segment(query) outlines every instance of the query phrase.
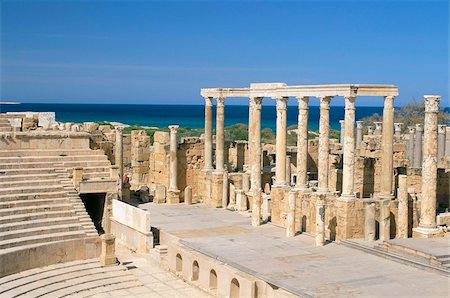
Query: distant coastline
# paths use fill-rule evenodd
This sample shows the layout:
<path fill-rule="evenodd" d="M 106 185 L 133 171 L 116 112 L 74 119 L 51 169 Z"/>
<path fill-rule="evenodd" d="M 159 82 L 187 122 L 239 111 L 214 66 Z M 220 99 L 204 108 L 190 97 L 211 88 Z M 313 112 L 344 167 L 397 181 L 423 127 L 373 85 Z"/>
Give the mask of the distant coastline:
<path fill-rule="evenodd" d="M 19 102 L 11 102 L 13 101 L 8 102 L 4 102 L 0 101 L 0 105 L 18 105 L 22 103 Z"/>

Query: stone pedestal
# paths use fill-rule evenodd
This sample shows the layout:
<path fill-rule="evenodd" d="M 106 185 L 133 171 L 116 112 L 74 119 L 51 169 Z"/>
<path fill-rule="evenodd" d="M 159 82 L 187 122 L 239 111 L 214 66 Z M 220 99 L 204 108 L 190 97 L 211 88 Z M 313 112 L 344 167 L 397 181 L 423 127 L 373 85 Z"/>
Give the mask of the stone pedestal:
<path fill-rule="evenodd" d="M 191 205 L 192 203 L 192 187 L 190 186 L 186 186 L 185 190 L 184 191 L 184 203 L 187 205 Z"/>
<path fill-rule="evenodd" d="M 380 208 L 379 229 L 379 239 L 382 241 L 386 241 L 390 239 L 390 200 L 381 200 L 380 203 Z"/>
<path fill-rule="evenodd" d="M 287 206 L 285 198 L 286 187 L 274 186 L 273 185 L 271 192 L 271 222 L 276 225 L 284 227 L 286 226 L 287 208 Z"/>
<path fill-rule="evenodd" d="M 156 204 L 161 204 L 166 202 L 166 187 L 163 185 L 157 184 L 159 185 L 156 185 L 154 198 L 153 201 Z"/>
<path fill-rule="evenodd" d="M 224 172 L 222 171 L 215 171 L 211 173 L 211 199 L 209 203 L 210 206 L 215 208 L 220 207 L 222 207 L 223 198 L 224 186 L 224 180 L 223 182 Z"/>
<path fill-rule="evenodd" d="M 316 246 L 323 246 L 325 243 L 325 201 L 326 195 L 324 194 L 319 194 L 317 195 L 316 206 L 316 216 L 315 237 L 315 242 Z"/>
<path fill-rule="evenodd" d="M 233 184 L 230 184 L 229 199 L 229 203 L 227 207 L 228 209 L 235 210 L 236 206 L 236 190 Z"/>
<path fill-rule="evenodd" d="M 239 189 L 237 189 L 236 192 L 236 210 L 239 211 L 245 211 L 248 209 L 247 204 L 247 197 L 243 190 Z"/>
<path fill-rule="evenodd" d="M 100 263 L 104 266 L 116 265 L 117 264 L 117 260 L 115 254 L 115 236 L 112 234 L 104 234 L 100 236 L 101 240 L 101 246 Z"/>
<path fill-rule="evenodd" d="M 295 221 L 296 201 L 296 194 L 298 194 L 294 191 L 290 191 L 288 194 L 288 206 L 287 223 L 286 236 L 289 237 L 294 237 L 295 235 Z"/>
<path fill-rule="evenodd" d="M 167 192 L 167 196 L 166 203 L 169 204 L 176 204 L 180 203 L 180 190 L 175 190 L 169 189 Z"/>
<path fill-rule="evenodd" d="M 407 175 L 399 175 L 398 180 L 398 186 L 399 184 L 398 191 L 398 213 L 396 226 L 397 228 L 396 234 L 396 238 L 408 238 L 408 228 L 409 222 L 408 218 L 409 212 L 408 208 L 409 204 L 408 196 L 407 181 Z"/>
<path fill-rule="evenodd" d="M 375 240 L 376 232 L 376 220 L 375 222 L 376 207 L 375 203 L 371 202 L 366 204 L 365 209 L 365 219 L 364 223 L 365 239 L 367 241 L 373 241 Z"/>

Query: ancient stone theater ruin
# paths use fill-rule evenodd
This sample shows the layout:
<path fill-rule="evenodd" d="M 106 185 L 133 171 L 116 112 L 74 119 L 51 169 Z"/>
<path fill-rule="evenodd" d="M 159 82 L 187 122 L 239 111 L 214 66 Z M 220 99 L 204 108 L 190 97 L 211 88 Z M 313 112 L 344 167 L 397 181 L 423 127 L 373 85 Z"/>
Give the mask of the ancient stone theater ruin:
<path fill-rule="evenodd" d="M 394 121 L 394 104 L 400 90 L 394 85 L 289 85 L 282 83 L 255 83 L 246 88 L 204 88 L 200 92 L 205 104 L 205 128 L 201 137 L 180 137 L 179 128 L 183 123 L 171 124 L 168 131 L 157 131 L 150 137 L 145 130 L 134 130 L 128 135 L 120 125 L 56 122 L 54 113 L 0 113 L 0 295 L 6 297 L 120 296 L 151 297 L 244 297 L 425 296 L 448 297 L 450 257 L 450 178 L 450 128 L 447 123 L 437 123 L 441 96 L 424 95 L 424 118 L 418 125 L 407 127 Z M 227 140 L 225 127 L 226 105 L 232 97 L 249 103 L 248 140 Z M 377 97 L 383 105 L 382 121 L 366 124 L 355 119 L 355 107 L 369 96 Z M 276 102 L 276 142 L 271 144 L 262 143 L 261 111 L 269 101 Z M 341 120 L 340 139 L 332 138 L 330 132 L 330 105 L 337 97 L 345 100 L 345 117 Z M 309 105 L 318 103 L 320 107 L 319 133 L 308 131 Z M 287 128 L 287 108 L 298 109 L 298 128 L 291 130 Z M 287 146 L 287 136 L 296 133 L 296 146 Z M 288 98 L 297 100 L 298 107 L 287 105 Z"/>

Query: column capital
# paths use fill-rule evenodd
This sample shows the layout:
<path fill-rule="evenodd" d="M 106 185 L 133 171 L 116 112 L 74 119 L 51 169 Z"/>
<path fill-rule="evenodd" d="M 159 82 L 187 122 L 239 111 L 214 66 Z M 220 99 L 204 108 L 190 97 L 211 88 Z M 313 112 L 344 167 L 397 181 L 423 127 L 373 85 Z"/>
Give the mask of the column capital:
<path fill-rule="evenodd" d="M 395 132 L 396 131 L 401 131 L 403 123 L 394 123 Z"/>
<path fill-rule="evenodd" d="M 441 96 L 431 95 L 425 95 L 424 98 L 425 108 L 425 112 L 432 112 L 437 113 L 439 109 L 439 105 L 441 98 Z"/>
<path fill-rule="evenodd" d="M 415 133 L 415 127 L 413 126 L 408 126 L 409 133 L 411 134 Z"/>
<path fill-rule="evenodd" d="M 364 128 L 363 127 L 363 121 L 356 121 L 356 127 L 360 129 Z"/>
<path fill-rule="evenodd" d="M 177 133 L 177 131 L 179 127 L 179 125 L 169 125 L 168 128 L 169 128 L 171 133 Z"/>
<path fill-rule="evenodd" d="M 213 106 L 213 97 L 204 97 L 205 101 L 205 105 L 208 106 Z"/>
<path fill-rule="evenodd" d="M 384 108 L 393 108 L 393 107 L 395 96 L 385 96 L 384 99 Z"/>
<path fill-rule="evenodd" d="M 329 109 L 329 105 L 332 97 L 330 96 L 321 96 L 320 98 L 319 96 L 320 105 L 320 109 Z"/>
<path fill-rule="evenodd" d="M 219 97 L 215 100 L 217 101 L 217 106 L 224 106 L 225 100 L 225 98 L 223 97 Z"/>
<path fill-rule="evenodd" d="M 422 132 L 423 130 L 423 124 L 416 124 L 415 129 L 417 131 L 418 131 Z"/>
<path fill-rule="evenodd" d="M 279 109 L 286 110 L 287 106 L 288 97 L 277 97 L 276 100 L 276 109 L 279 110 Z"/>
<path fill-rule="evenodd" d="M 446 125 L 438 125 L 438 133 L 441 134 L 445 134 L 446 132 Z"/>
<path fill-rule="evenodd" d="M 298 105 L 299 109 L 308 109 L 309 97 L 307 96 L 300 96 L 302 97 L 297 97 Z"/>
<path fill-rule="evenodd" d="M 249 103 L 251 107 L 257 109 L 261 109 L 263 97 L 250 97 L 249 99 Z"/>
<path fill-rule="evenodd" d="M 356 97 L 354 96 L 346 96 L 345 99 L 345 107 L 346 111 L 348 109 L 355 109 L 355 103 Z"/>

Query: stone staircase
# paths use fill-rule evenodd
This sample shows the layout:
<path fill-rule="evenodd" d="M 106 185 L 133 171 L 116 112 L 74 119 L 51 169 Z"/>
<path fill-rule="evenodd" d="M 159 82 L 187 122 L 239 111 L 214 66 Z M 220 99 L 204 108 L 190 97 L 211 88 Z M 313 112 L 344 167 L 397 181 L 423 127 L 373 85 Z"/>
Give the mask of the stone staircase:
<path fill-rule="evenodd" d="M 102 266 L 97 259 L 87 259 L 89 260 L 76 261 L 53 265 L 42 268 L 28 270 L 20 273 L 7 276 L 0 279 L 0 297 L 87 297 L 104 293 L 143 286 L 141 282 L 122 265 L 114 266 Z"/>
<path fill-rule="evenodd" d="M 6 118 L 0 118 L 0 132 L 9 132 L 13 130 L 12 127 L 9 122 Z"/>
<path fill-rule="evenodd" d="M 109 179 L 111 165 L 101 150 L 87 150 L 0 150 L 0 264 L 1 262 L 0 276 L 14 273 L 36 267 L 79 259 L 93 258 L 99 256 L 99 237 L 94 225 L 80 197 L 72 184 L 71 175 L 74 167 L 82 167 L 86 168 L 86 175 L 82 178 L 96 180 Z"/>
<path fill-rule="evenodd" d="M 410 266 L 424 270 L 438 273 L 443 275 L 450 276 L 450 255 L 445 255 L 435 256 L 411 250 L 403 246 L 394 245 L 386 241 L 382 242 L 377 241 L 375 242 L 369 242 L 361 240 L 354 239 L 350 240 L 341 240 L 339 244 L 366 252 L 387 259 Z"/>

